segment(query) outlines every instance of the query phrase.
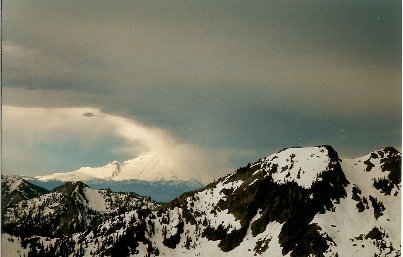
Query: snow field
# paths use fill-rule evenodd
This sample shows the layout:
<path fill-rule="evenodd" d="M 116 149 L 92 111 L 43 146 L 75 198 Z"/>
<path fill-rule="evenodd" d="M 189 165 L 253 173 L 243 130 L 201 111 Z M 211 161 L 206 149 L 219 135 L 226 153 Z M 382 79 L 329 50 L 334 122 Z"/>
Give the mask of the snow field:
<path fill-rule="evenodd" d="M 107 212 L 109 209 L 110 211 L 110 206 L 105 200 L 104 196 L 101 192 L 100 190 L 97 190 L 89 188 L 85 188 L 85 194 L 86 198 L 88 201 L 88 207 L 94 210 L 96 210 L 102 212 Z"/>

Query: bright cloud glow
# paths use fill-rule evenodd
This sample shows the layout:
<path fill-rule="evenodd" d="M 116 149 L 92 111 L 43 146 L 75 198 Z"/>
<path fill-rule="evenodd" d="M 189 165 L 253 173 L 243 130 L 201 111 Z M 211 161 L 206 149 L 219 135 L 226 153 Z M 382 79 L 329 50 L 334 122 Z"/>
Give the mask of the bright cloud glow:
<path fill-rule="evenodd" d="M 108 136 L 120 137 L 126 143 L 113 151 L 129 153 L 134 157 L 142 152 L 154 157 L 151 161 L 162 160 L 174 169 L 179 179 L 195 178 L 206 183 L 215 177 L 226 172 L 223 162 L 225 155 L 209 153 L 197 145 L 177 141 L 167 132 L 158 128 L 150 127 L 133 120 L 104 113 L 98 109 L 92 108 L 27 108 L 3 106 L 3 134 L 5 138 L 6 148 L 4 149 L 6 160 L 12 153 L 23 152 L 24 147 L 31 146 L 35 149 L 39 145 L 62 137 L 68 134 L 78 138 L 80 143 L 77 148 L 88 146 Z M 10 144 L 17 136 L 20 142 L 25 142 L 24 146 L 15 144 L 11 148 Z M 19 156 L 23 160 L 30 160 L 31 156 Z M 104 164 L 113 160 L 107 159 Z M 10 153 L 6 147 L 10 146 Z"/>

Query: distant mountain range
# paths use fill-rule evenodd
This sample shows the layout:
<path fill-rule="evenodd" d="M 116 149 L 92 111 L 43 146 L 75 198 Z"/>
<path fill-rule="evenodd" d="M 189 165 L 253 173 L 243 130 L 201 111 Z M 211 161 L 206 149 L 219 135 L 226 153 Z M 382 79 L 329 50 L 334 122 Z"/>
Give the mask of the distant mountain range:
<path fill-rule="evenodd" d="M 95 189 L 109 189 L 116 192 L 134 192 L 143 196 L 149 196 L 153 200 L 159 202 L 166 202 L 174 199 L 182 194 L 182 193 L 195 190 L 204 186 L 196 180 L 180 181 L 182 180 L 160 181 L 147 181 L 134 179 L 117 181 L 106 179 L 94 179 L 85 181 L 85 184 Z M 62 185 L 66 182 L 58 180 L 52 180 L 42 181 L 35 178 L 24 177 L 25 180 L 33 184 L 48 190 L 52 190 L 57 187 Z"/>
<path fill-rule="evenodd" d="M 2 256 L 305 256 L 401 256 L 400 239 L 401 153 L 390 147 L 370 153 L 360 158 L 342 160 L 330 145 L 304 148 L 288 148 L 237 170 L 198 190 L 185 193 L 170 202 L 159 204 L 132 193 L 114 193 L 110 191 L 92 189 L 80 182 L 70 182 L 48 192 L 22 179 L 2 177 L 2 185 L 8 186 L 1 196 L 9 199 L 2 213 Z M 18 193 L 20 200 L 10 201 Z"/>

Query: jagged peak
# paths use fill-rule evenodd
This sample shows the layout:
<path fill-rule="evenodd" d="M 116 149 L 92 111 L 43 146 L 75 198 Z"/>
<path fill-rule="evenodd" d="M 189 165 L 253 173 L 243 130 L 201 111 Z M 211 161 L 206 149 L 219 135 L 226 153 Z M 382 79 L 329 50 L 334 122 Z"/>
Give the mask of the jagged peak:
<path fill-rule="evenodd" d="M 382 149 L 381 150 L 381 151 L 386 152 L 393 154 L 400 154 L 400 150 L 399 152 L 396 148 L 389 146 L 386 147 Z"/>
<path fill-rule="evenodd" d="M 108 163 L 111 165 L 121 165 L 121 164 L 118 160 L 114 160 Z"/>
<path fill-rule="evenodd" d="M 362 156 L 360 156 L 353 159 L 359 160 L 362 159 L 368 160 L 369 159 L 384 159 L 391 158 L 397 156 L 401 156 L 401 153 L 397 149 L 393 147 L 388 146 L 377 150 L 372 151 Z"/>
<path fill-rule="evenodd" d="M 361 168 L 367 172 L 372 172 L 373 170 L 377 170 L 378 176 L 383 178 L 386 174 L 383 172 L 392 171 L 392 169 L 394 173 L 400 173 L 401 154 L 398 150 L 393 147 L 386 147 L 381 149 L 373 151 L 363 156 L 358 157 L 353 159 L 346 159 L 346 161 L 354 162 L 354 165 L 363 166 L 365 167 Z M 380 167 L 380 170 L 376 169 L 372 169 L 375 167 Z"/>
<path fill-rule="evenodd" d="M 88 188 L 88 185 L 80 181 L 73 181 L 71 182 L 67 182 L 60 186 L 52 190 L 52 192 L 71 192 L 78 188 L 79 189 Z"/>

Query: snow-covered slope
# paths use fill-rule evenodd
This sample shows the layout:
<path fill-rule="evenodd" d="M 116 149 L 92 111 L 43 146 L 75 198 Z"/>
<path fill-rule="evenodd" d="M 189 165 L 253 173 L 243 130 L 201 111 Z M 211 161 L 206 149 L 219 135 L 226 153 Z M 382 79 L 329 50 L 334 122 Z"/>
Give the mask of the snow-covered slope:
<path fill-rule="evenodd" d="M 328 234 L 334 243 L 329 248 L 329 253 L 334 253 L 338 252 L 340 256 L 351 256 L 351 254 L 358 256 L 392 256 L 400 254 L 401 205 L 400 162 L 401 154 L 392 148 L 386 148 L 355 159 L 345 159 L 341 164 L 347 179 L 351 182 L 346 189 L 347 193 L 347 197 L 341 200 L 333 212 L 328 212 L 316 216 L 312 222 L 318 224 L 322 229 L 322 233 Z"/>
<path fill-rule="evenodd" d="M 15 240 L 9 248 L 20 249 L 14 245 L 26 243 L 31 252 L 41 251 L 52 256 L 143 256 L 400 256 L 400 230 L 401 154 L 393 148 L 386 148 L 352 160 L 340 160 L 336 152 L 329 145 L 309 148 L 289 148 L 242 168 L 195 192 L 186 193 L 177 199 L 156 208 L 145 208 L 122 213 L 84 232 L 73 234 L 69 238 L 57 239 L 51 243 L 47 250 L 39 244 L 44 239 L 38 238 L 32 243 L 7 235 L 8 240 Z"/>
<path fill-rule="evenodd" d="M 83 167 L 74 171 L 56 173 L 49 175 L 35 177 L 42 181 L 56 180 L 63 181 L 87 181 L 97 179 L 119 181 L 137 179 L 135 180 L 152 181 L 186 181 L 190 180 L 205 181 L 209 181 L 210 177 L 205 174 L 194 173 L 191 169 L 187 173 L 179 172 L 178 166 L 177 167 L 167 159 L 154 153 L 146 153 L 134 158 L 123 162 L 113 161 L 102 167 Z"/>

